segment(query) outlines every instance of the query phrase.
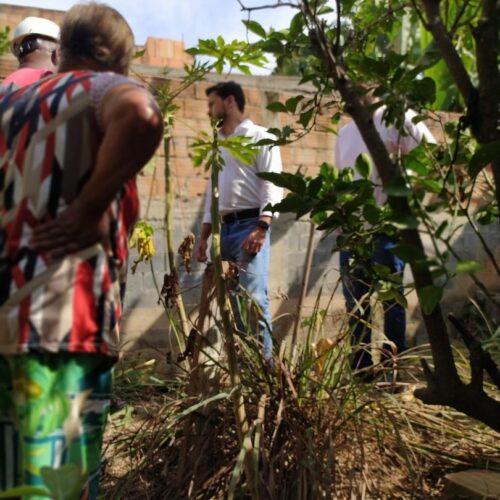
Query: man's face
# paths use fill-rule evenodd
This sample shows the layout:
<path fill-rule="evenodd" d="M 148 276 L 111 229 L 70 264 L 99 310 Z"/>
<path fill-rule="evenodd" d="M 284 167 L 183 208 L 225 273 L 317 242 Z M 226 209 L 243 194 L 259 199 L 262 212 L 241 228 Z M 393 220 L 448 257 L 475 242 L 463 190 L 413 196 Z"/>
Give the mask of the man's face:
<path fill-rule="evenodd" d="M 213 92 L 208 95 L 208 114 L 210 118 L 214 119 L 218 119 L 224 121 L 227 117 L 227 102 L 222 98 L 214 92 Z"/>

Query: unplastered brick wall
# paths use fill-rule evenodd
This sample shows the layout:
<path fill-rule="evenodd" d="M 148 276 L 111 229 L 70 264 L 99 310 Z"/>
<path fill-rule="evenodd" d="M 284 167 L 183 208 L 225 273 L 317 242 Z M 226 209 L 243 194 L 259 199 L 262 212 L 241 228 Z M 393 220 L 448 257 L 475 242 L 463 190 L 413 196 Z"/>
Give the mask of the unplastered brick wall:
<path fill-rule="evenodd" d="M 61 24 L 64 15 L 64 11 L 40 8 L 6 4 L 0 3 L 0 27 L 2 30 L 5 26 L 9 26 L 12 29 L 25 18 L 29 16 L 41 17 L 49 19 L 58 24 Z"/>

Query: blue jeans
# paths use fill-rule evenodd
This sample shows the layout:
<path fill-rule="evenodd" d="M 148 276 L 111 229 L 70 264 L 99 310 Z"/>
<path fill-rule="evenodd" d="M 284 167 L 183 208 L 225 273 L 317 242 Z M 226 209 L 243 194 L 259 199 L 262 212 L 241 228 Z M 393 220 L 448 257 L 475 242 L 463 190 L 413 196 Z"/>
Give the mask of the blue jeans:
<path fill-rule="evenodd" d="M 239 275 L 238 284 L 231 294 L 231 302 L 238 329 L 242 331 L 247 331 L 238 310 L 237 297 L 248 295 L 257 305 L 261 312 L 258 324 L 251 324 L 253 332 L 259 332 L 262 336 L 264 358 L 269 362 L 272 358 L 272 345 L 271 322 L 268 293 L 268 280 L 270 249 L 270 231 L 267 232 L 265 242 L 261 250 L 256 254 L 250 254 L 241 248 L 243 241 L 255 228 L 258 217 L 222 224 L 221 231 L 221 253 L 223 260 L 232 261 L 236 263 Z"/>
<path fill-rule="evenodd" d="M 367 296 L 361 303 L 361 298 L 370 292 L 370 281 L 360 272 L 349 268 L 349 259 L 352 254 L 346 251 L 340 251 L 340 264 L 344 296 L 348 312 L 352 311 L 357 302 L 362 304 L 364 314 L 351 316 L 349 320 L 351 331 L 351 340 L 353 344 L 371 343 L 371 329 L 367 326 L 370 322 L 370 309 Z M 384 309 L 384 332 L 386 337 L 396 345 L 398 354 L 407 349 L 405 336 L 406 326 L 405 308 L 401 305 L 394 301 L 387 301 L 383 303 Z M 371 257 L 369 261 L 389 267 L 392 273 L 398 273 L 403 274 L 405 263 L 390 251 L 397 244 L 394 240 L 385 234 L 378 234 L 375 238 L 378 243 L 378 247 Z M 356 368 L 362 368 L 372 365 L 371 353 L 365 349 L 359 349 L 355 354 L 352 366 Z M 383 347 L 387 349 L 388 345 Z"/>

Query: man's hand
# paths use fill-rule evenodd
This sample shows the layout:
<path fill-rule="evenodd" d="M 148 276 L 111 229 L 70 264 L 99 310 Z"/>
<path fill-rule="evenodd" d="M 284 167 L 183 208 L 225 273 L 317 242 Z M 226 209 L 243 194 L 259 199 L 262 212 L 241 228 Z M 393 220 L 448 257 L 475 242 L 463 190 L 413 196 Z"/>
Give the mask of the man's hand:
<path fill-rule="evenodd" d="M 255 254 L 259 252 L 262 248 L 265 242 L 267 230 L 259 228 L 255 228 L 247 237 L 242 243 L 241 248 L 250 254 Z"/>
<path fill-rule="evenodd" d="M 207 239 L 200 238 L 196 253 L 196 257 L 198 262 L 203 263 L 207 262 L 208 258 L 207 257 Z"/>
<path fill-rule="evenodd" d="M 198 262 L 203 263 L 207 262 L 208 258 L 207 257 L 207 253 L 208 239 L 211 233 L 211 224 L 204 222 L 202 226 L 201 234 L 199 238 L 199 243 L 196 252 L 196 258 Z"/>
<path fill-rule="evenodd" d="M 109 219 L 105 213 L 100 219 L 93 218 L 77 198 L 70 204 L 66 210 L 55 219 L 49 222 L 37 226 L 34 230 L 30 245 L 37 250 L 47 252 L 49 259 L 55 259 L 88 247 L 95 243 L 100 242 L 107 246 L 109 231 Z"/>

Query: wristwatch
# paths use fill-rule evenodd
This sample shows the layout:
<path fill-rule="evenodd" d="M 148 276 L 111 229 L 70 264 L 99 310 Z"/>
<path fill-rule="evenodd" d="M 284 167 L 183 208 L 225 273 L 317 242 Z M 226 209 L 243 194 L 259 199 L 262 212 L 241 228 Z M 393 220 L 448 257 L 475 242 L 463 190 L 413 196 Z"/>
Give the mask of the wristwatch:
<path fill-rule="evenodd" d="M 263 220 L 258 220 L 256 223 L 256 225 L 257 227 L 266 231 L 269 230 L 270 226 L 271 225 L 267 222 Z"/>

